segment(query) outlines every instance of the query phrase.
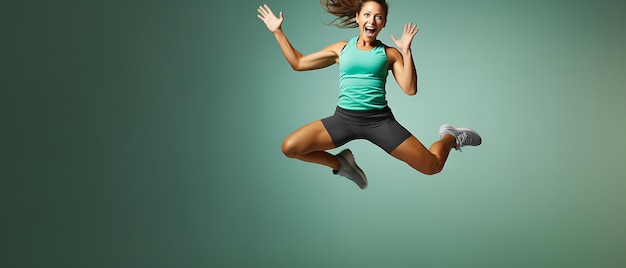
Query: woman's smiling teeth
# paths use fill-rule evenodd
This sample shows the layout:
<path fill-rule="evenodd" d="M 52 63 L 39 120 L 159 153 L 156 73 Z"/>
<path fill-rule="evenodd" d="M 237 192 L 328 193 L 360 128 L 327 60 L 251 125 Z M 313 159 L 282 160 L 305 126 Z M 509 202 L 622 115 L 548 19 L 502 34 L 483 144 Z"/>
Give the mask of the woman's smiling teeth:
<path fill-rule="evenodd" d="M 376 28 L 369 26 L 365 26 L 364 28 L 365 32 L 369 35 L 373 35 L 376 31 Z"/>

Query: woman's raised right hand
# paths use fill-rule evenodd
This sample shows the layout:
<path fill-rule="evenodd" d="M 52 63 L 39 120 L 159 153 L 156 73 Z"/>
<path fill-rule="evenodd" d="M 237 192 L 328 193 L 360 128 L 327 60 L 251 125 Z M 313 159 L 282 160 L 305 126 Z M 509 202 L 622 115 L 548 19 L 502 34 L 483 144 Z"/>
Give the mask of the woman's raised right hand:
<path fill-rule="evenodd" d="M 279 13 L 279 17 L 276 17 L 272 11 L 266 3 L 264 6 L 259 6 L 258 10 L 259 14 L 258 13 L 257 17 L 264 22 L 269 30 L 273 33 L 281 28 L 282 23 L 284 19 L 282 11 Z"/>

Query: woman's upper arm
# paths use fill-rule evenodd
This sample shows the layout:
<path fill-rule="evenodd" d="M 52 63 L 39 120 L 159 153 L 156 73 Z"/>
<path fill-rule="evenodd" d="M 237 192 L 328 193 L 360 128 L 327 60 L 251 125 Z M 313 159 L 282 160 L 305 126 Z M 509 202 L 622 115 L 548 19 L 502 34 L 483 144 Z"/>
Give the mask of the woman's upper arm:
<path fill-rule="evenodd" d="M 408 95 L 415 95 L 417 91 L 417 75 L 413 64 L 411 62 L 410 66 L 405 66 L 407 63 L 407 59 L 403 58 L 404 56 L 395 48 L 389 48 L 387 51 L 389 62 L 389 69 L 391 69 L 393 73 L 394 78 L 403 91 Z"/>
<path fill-rule="evenodd" d="M 401 53 L 395 48 L 391 47 L 388 47 L 386 51 L 388 56 L 389 62 L 389 68 L 393 73 L 394 77 L 402 76 L 403 70 L 404 70 L 404 66 Z"/>
<path fill-rule="evenodd" d="M 298 63 L 294 68 L 295 70 L 300 71 L 312 70 L 324 68 L 336 63 L 338 63 L 339 56 L 346 42 L 343 41 L 332 44 L 321 50 L 301 57 Z"/>

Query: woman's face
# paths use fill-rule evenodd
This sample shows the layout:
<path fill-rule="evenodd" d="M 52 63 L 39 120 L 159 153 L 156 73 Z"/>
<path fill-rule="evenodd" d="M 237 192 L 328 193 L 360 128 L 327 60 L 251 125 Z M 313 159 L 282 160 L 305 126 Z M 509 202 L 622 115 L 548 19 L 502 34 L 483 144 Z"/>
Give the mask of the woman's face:
<path fill-rule="evenodd" d="M 360 31 L 363 38 L 368 41 L 376 40 L 378 33 L 385 27 L 386 21 L 386 15 L 384 9 L 381 5 L 374 1 L 369 1 L 364 3 L 359 13 L 357 13 L 356 20 L 359 26 Z"/>

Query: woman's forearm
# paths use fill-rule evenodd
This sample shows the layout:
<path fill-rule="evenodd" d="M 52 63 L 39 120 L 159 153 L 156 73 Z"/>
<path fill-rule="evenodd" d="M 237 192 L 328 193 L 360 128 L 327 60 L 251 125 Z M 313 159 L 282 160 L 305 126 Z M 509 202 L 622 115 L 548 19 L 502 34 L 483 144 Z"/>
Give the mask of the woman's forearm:
<path fill-rule="evenodd" d="M 302 55 L 301 53 L 294 48 L 287 38 L 285 34 L 282 30 L 283 29 L 279 29 L 273 32 L 273 33 L 282 52 L 285 58 L 294 70 L 297 69 L 298 63 Z"/>

